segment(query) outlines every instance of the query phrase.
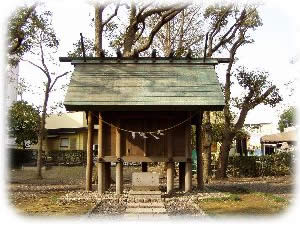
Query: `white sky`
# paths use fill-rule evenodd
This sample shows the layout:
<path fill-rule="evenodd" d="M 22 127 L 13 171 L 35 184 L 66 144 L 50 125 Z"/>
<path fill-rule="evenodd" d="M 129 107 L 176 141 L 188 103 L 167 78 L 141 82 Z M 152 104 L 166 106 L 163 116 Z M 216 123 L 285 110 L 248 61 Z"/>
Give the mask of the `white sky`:
<path fill-rule="evenodd" d="M 241 48 L 238 53 L 239 65 L 244 65 L 253 69 L 257 68 L 269 71 L 271 75 L 271 79 L 281 90 L 282 95 L 285 97 L 285 104 L 282 104 L 274 109 L 265 106 L 261 106 L 249 113 L 246 122 L 273 122 L 277 123 L 277 119 L 284 106 L 291 104 L 295 104 L 295 98 L 288 97 L 289 90 L 282 85 L 297 78 L 299 71 L 299 47 L 296 40 L 300 40 L 299 12 L 297 11 L 296 0 L 276 1 L 266 1 L 260 8 L 263 25 L 255 31 L 253 36 L 255 43 Z M 66 56 L 67 51 L 71 50 L 74 42 L 79 39 L 79 33 L 82 32 L 84 36 L 88 36 L 93 38 L 93 31 L 90 25 L 90 13 L 93 17 L 93 11 L 87 1 L 65 1 L 48 1 L 48 6 L 53 12 L 53 23 L 57 34 L 60 40 L 60 52 L 57 56 Z M 27 63 L 20 63 L 20 75 L 25 76 L 35 90 L 42 84 L 41 77 L 38 70 Z M 50 98 L 50 104 L 56 101 L 63 101 L 64 92 L 57 91 Z M 27 95 L 27 99 L 37 104 L 42 104 L 42 97 L 32 96 Z M 72 70 L 72 66 L 67 63 L 62 63 L 60 72 Z M 298 58 L 298 61 L 294 64 L 289 63 L 293 57 Z M 66 82 L 67 78 L 61 81 L 61 83 Z M 222 78 L 224 72 L 219 74 Z M 10 5 L 10 11 L 14 7 Z"/>

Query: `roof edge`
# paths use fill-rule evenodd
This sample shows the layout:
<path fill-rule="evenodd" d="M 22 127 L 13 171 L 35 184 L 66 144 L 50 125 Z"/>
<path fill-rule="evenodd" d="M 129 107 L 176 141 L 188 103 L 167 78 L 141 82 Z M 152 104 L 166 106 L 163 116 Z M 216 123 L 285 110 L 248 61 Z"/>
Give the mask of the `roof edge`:
<path fill-rule="evenodd" d="M 62 62 L 70 62 L 73 64 L 89 64 L 122 63 L 136 63 L 134 64 L 141 63 L 158 63 L 156 64 L 165 63 L 181 63 L 202 64 L 209 64 L 228 63 L 230 62 L 230 58 L 192 58 L 190 59 L 182 57 L 178 58 L 160 57 L 155 58 L 147 57 L 137 57 L 139 58 L 125 57 L 120 58 L 114 57 L 86 57 L 86 62 L 83 57 L 59 57 L 59 61 Z"/>

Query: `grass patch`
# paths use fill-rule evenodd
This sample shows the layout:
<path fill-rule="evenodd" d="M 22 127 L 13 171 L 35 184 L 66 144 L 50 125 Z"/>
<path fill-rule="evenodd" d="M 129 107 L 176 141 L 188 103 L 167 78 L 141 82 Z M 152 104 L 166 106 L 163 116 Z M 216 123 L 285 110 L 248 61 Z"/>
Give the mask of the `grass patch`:
<path fill-rule="evenodd" d="M 286 203 L 289 201 L 284 198 L 270 193 L 265 193 L 257 192 L 254 194 L 256 194 L 272 201 L 279 203 Z"/>
<path fill-rule="evenodd" d="M 221 198 L 214 198 L 204 199 L 197 202 L 199 206 L 206 214 L 215 216 L 222 215 L 270 215 L 282 212 L 288 205 L 286 200 L 280 197 L 268 194 L 262 193 L 252 193 L 248 194 L 231 194 L 230 196 Z"/>
<path fill-rule="evenodd" d="M 50 198 L 53 203 L 57 202 L 58 198 L 58 196 L 56 195 L 51 196 Z"/>
<path fill-rule="evenodd" d="M 208 198 L 200 200 L 200 201 L 207 202 L 218 202 L 233 201 L 241 201 L 241 199 L 239 195 L 235 194 L 231 194 L 227 197 L 222 197 L 212 198 Z"/>

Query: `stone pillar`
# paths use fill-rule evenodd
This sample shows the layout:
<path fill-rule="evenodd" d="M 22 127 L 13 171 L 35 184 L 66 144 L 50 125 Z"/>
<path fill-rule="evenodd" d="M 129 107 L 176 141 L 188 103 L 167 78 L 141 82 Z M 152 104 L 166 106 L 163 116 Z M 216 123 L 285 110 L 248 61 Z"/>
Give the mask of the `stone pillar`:
<path fill-rule="evenodd" d="M 104 157 L 103 146 L 103 130 L 102 115 L 100 111 L 99 113 L 99 119 L 98 138 L 98 191 L 101 195 L 102 194 L 105 192 L 105 170 L 103 158 Z"/>
<path fill-rule="evenodd" d="M 147 162 L 142 162 L 141 164 L 142 168 L 142 172 L 147 172 L 148 171 Z"/>
<path fill-rule="evenodd" d="M 117 159 L 116 168 L 116 194 L 122 194 L 123 192 L 123 163 L 121 157 L 121 148 L 120 143 L 121 145 L 120 134 L 120 130 L 116 128 L 116 155 Z M 119 126 L 119 123 L 118 124 Z"/>
<path fill-rule="evenodd" d="M 167 169 L 167 193 L 169 194 L 173 191 L 174 187 L 174 173 L 175 167 L 173 159 L 172 139 L 172 133 L 168 133 L 167 140 L 167 152 L 168 156 Z"/>
<path fill-rule="evenodd" d="M 186 159 L 185 170 L 185 192 L 188 192 L 192 190 L 192 169 L 191 150 L 191 120 L 187 121 L 185 132 L 185 155 Z M 188 113 L 188 116 L 192 115 L 190 114 L 192 113 Z"/>
<path fill-rule="evenodd" d="M 91 191 L 92 189 L 92 178 L 93 160 L 93 126 L 94 128 L 92 112 L 90 110 L 88 113 L 88 127 L 87 146 L 87 155 L 86 174 L 86 191 Z"/>

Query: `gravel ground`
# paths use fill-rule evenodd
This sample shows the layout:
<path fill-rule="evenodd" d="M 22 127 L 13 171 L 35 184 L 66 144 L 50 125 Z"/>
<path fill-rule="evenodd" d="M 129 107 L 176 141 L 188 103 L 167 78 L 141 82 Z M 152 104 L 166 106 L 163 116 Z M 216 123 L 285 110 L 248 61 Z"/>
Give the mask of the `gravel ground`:
<path fill-rule="evenodd" d="M 196 216 L 204 216 L 205 214 L 195 203 L 196 200 L 204 199 L 209 198 L 217 198 L 230 196 L 228 194 L 214 191 L 208 190 L 204 192 L 199 192 L 199 191 L 195 189 L 190 193 L 185 193 L 182 191 L 178 191 L 177 189 L 176 193 L 169 195 L 171 196 L 165 195 L 165 204 L 167 212 L 169 216 L 179 216 L 183 215 Z"/>
<path fill-rule="evenodd" d="M 69 202 L 83 202 L 88 200 L 94 203 L 95 207 L 91 209 L 89 215 L 93 216 L 115 216 L 122 215 L 125 211 L 128 198 L 128 192 L 130 189 L 130 178 L 133 171 L 139 170 L 139 168 L 133 168 L 126 172 L 124 188 L 124 194 L 120 196 L 115 195 L 115 187 L 114 183 L 106 194 L 102 195 L 98 194 L 97 191 L 89 192 L 84 191 L 84 180 L 82 177 L 84 174 L 82 168 L 73 168 L 73 170 L 68 168 L 68 173 L 76 169 L 76 173 L 81 175 L 72 182 L 64 180 L 65 183 L 59 183 L 65 176 L 61 175 L 60 180 L 54 180 L 56 175 L 47 171 L 45 173 L 46 180 L 32 182 L 31 173 L 25 171 L 25 177 L 23 172 L 13 171 L 12 182 L 7 187 L 9 193 L 16 202 L 26 196 L 32 196 L 38 200 L 38 195 L 34 192 L 44 193 L 54 191 L 63 191 L 67 193 L 61 196 L 58 201 L 63 204 Z M 224 180 L 211 180 L 210 183 L 205 185 L 205 189 L 202 193 L 195 189 L 190 193 L 185 193 L 179 190 L 175 190 L 175 193 L 170 196 L 166 195 L 166 179 L 160 179 L 161 185 L 162 197 L 165 204 L 168 215 L 172 217 L 177 216 L 190 215 L 195 217 L 204 215 L 203 211 L 193 202 L 205 198 L 226 197 L 231 193 L 238 193 L 261 192 L 274 194 L 289 199 L 293 199 L 294 195 L 293 191 L 295 182 L 295 178 L 287 175 L 282 177 L 270 177 L 248 178 L 231 178 Z M 61 168 L 54 169 L 56 174 L 60 174 Z M 175 188 L 178 184 L 178 177 L 175 178 Z M 193 184 L 196 185 L 196 180 L 193 178 Z M 96 190 L 96 185 L 93 185 L 93 190 Z M 114 171 L 112 171 L 112 177 L 114 177 Z M 149 170 L 154 169 L 150 167 Z M 26 182 L 31 181 L 31 183 Z"/>

